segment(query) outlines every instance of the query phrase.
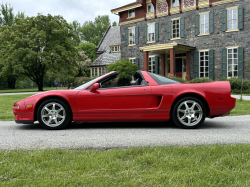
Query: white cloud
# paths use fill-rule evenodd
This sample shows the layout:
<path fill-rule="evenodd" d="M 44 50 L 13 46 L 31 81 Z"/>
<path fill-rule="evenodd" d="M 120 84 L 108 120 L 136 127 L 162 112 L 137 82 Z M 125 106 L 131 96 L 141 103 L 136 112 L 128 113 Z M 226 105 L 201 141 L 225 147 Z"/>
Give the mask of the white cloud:
<path fill-rule="evenodd" d="M 36 16 L 38 13 L 56 15 L 60 15 L 64 17 L 69 23 L 75 20 L 82 24 L 86 21 L 94 21 L 95 17 L 99 15 L 109 15 L 111 21 L 119 21 L 119 17 L 111 13 L 111 9 L 117 8 L 119 7 L 137 1 L 135 0 L 21 0 L 23 1 L 17 0 L 2 0 L 2 3 L 8 3 L 12 5 L 14 9 L 14 13 L 17 13 L 17 11 L 24 11 L 26 15 L 31 16 Z"/>

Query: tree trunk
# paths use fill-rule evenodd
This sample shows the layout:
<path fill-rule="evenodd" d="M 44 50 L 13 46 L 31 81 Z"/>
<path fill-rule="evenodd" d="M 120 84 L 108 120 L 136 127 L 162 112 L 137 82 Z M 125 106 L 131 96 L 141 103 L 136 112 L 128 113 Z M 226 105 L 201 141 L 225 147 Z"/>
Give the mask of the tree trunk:
<path fill-rule="evenodd" d="M 15 78 L 8 78 L 7 80 L 8 84 L 8 88 L 13 89 L 15 89 L 15 84 L 17 79 Z"/>

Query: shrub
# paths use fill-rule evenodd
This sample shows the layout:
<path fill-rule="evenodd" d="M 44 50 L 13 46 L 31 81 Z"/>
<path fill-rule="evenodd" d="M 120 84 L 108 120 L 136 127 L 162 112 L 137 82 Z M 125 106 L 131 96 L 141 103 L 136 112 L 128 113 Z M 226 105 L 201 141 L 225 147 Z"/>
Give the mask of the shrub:
<path fill-rule="evenodd" d="M 188 82 L 191 83 L 200 83 L 209 82 L 213 82 L 213 80 L 212 79 L 204 78 L 196 78 Z"/>
<path fill-rule="evenodd" d="M 86 83 L 92 80 L 92 78 L 86 77 L 76 77 L 75 81 L 74 82 L 74 87 L 76 87 L 81 86 L 81 85 Z"/>
<path fill-rule="evenodd" d="M 231 90 L 241 90 L 241 84 L 242 82 L 241 78 L 231 78 L 226 81 L 229 81 L 231 86 Z M 242 90 L 245 91 L 250 89 L 250 81 L 245 79 L 243 79 L 243 81 Z"/>
<path fill-rule="evenodd" d="M 187 81 L 181 78 L 177 77 L 173 77 L 169 79 L 171 79 L 177 81 L 181 83 L 186 83 Z"/>

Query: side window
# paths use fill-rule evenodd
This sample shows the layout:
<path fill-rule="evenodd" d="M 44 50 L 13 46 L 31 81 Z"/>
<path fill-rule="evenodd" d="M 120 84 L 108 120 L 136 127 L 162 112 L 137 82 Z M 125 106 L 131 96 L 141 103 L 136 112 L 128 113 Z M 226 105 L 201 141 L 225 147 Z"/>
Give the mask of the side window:
<path fill-rule="evenodd" d="M 148 27 L 148 42 L 154 42 L 155 40 L 155 24 L 153 23 L 154 24 L 149 24 Z"/>
<path fill-rule="evenodd" d="M 244 28 L 244 21 L 243 12 L 243 8 L 242 6 L 238 6 L 236 7 L 230 7 L 222 11 L 222 31 L 229 32 L 235 31 L 239 31 L 239 30 Z"/>
<path fill-rule="evenodd" d="M 175 38 L 180 38 L 180 19 L 175 19 L 173 20 L 172 21 L 172 36 L 173 40 Z"/>
<path fill-rule="evenodd" d="M 204 12 L 195 15 L 195 35 L 197 36 L 208 35 L 213 33 L 214 31 L 214 12 L 212 11 L 208 12 Z"/>
<path fill-rule="evenodd" d="M 136 17 L 135 16 L 135 9 L 130 9 L 132 10 L 128 10 L 128 18 Z"/>
<path fill-rule="evenodd" d="M 200 51 L 199 54 L 199 61 L 200 73 L 199 77 L 202 78 L 209 78 L 209 52 L 207 51 Z"/>
<path fill-rule="evenodd" d="M 209 13 L 203 13 L 205 14 L 200 14 L 200 34 L 204 34 L 209 33 Z"/>

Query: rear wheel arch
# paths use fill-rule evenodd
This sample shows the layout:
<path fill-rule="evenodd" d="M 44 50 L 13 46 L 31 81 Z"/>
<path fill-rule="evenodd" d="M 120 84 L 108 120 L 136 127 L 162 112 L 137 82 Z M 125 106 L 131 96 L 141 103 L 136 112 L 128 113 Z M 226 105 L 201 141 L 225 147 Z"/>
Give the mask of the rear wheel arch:
<path fill-rule="evenodd" d="M 206 109 L 206 117 L 210 115 L 210 109 L 209 105 L 204 97 L 198 94 L 194 93 L 184 93 L 186 94 L 179 95 L 174 101 L 171 106 L 170 115 L 171 116 L 172 116 L 172 112 L 175 105 L 180 99 L 187 97 L 193 97 L 200 100 L 204 105 Z"/>
<path fill-rule="evenodd" d="M 58 99 L 62 101 L 69 107 L 71 114 L 70 113 L 71 117 L 71 122 L 73 119 L 73 114 L 72 109 L 70 105 L 67 100 L 62 97 L 58 96 L 49 96 L 45 97 L 38 101 L 38 102 L 35 107 L 34 114 L 34 121 L 37 121 L 37 111 L 40 105 L 45 101 L 49 99 Z"/>

